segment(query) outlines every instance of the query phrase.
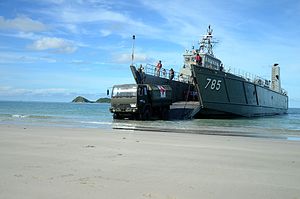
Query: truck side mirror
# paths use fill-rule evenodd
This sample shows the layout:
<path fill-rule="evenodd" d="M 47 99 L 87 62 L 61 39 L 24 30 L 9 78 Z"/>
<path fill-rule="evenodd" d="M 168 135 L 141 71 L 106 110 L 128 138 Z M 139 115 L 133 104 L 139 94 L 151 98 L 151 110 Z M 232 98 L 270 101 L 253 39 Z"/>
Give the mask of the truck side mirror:
<path fill-rule="evenodd" d="M 107 89 L 107 96 L 109 96 L 109 89 Z"/>

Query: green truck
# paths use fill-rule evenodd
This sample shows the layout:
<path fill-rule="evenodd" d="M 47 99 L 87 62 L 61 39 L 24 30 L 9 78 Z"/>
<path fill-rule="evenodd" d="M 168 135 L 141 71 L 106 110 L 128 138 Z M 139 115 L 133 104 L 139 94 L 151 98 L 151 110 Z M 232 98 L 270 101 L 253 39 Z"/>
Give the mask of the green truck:
<path fill-rule="evenodd" d="M 158 119 L 168 119 L 170 107 L 172 103 L 172 88 L 168 85 L 162 85 L 140 84 L 124 84 L 122 85 L 117 85 L 113 86 L 111 98 L 111 105 L 110 110 L 113 115 L 113 119 L 123 119 L 125 118 L 141 120 Z"/>

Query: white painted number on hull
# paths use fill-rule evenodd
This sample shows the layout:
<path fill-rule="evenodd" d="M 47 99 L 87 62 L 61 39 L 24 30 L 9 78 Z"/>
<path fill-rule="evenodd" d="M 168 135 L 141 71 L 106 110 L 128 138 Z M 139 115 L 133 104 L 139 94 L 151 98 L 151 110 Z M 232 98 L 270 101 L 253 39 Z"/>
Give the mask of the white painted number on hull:
<path fill-rule="evenodd" d="M 205 87 L 205 89 L 210 88 L 211 90 L 215 90 L 219 91 L 220 90 L 222 81 L 220 80 L 213 79 L 209 78 L 207 78 L 207 83 Z"/>

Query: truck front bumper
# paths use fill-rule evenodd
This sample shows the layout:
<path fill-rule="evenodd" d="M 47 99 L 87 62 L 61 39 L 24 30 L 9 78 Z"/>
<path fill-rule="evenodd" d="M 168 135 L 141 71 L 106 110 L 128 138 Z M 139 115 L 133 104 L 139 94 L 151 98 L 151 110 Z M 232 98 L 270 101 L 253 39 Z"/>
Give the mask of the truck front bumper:
<path fill-rule="evenodd" d="M 110 108 L 110 112 L 113 113 L 135 113 L 139 110 L 136 108 L 126 107 L 128 108 Z"/>

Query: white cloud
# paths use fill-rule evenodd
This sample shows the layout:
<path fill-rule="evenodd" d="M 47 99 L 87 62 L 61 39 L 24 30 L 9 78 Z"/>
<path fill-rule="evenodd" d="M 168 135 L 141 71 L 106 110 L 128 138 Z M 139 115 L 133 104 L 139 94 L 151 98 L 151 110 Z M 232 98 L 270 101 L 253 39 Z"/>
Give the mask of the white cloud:
<path fill-rule="evenodd" d="M 134 18 L 127 12 L 123 11 L 119 11 L 112 6 L 115 6 L 108 2 L 102 1 L 85 3 L 78 1 L 71 5 L 63 2 L 60 6 L 60 10 L 58 13 L 56 7 L 50 7 L 47 11 L 43 11 L 44 15 L 46 13 L 60 25 L 67 29 L 73 33 L 95 34 L 95 32 L 91 32 L 90 28 L 86 28 L 85 25 L 89 25 L 93 24 L 94 29 L 99 29 L 98 34 L 100 31 L 100 35 L 105 37 L 112 34 L 119 35 L 123 37 L 126 37 L 131 34 L 145 35 L 149 38 L 157 38 L 161 37 L 161 30 L 155 26 L 149 25 L 143 22 L 142 18 Z"/>
<path fill-rule="evenodd" d="M 25 16 L 20 16 L 14 19 L 5 19 L 4 17 L 0 16 L 0 29 L 10 30 L 15 30 L 27 32 L 39 32 L 47 30 L 47 27 L 42 23 Z"/>
<path fill-rule="evenodd" d="M 19 31 L 21 32 L 11 33 L 0 33 L 0 36 L 11 37 L 22 39 L 35 40 L 41 37 L 36 34 L 32 32 L 27 32 Z"/>
<path fill-rule="evenodd" d="M 83 60 L 73 60 L 69 62 L 69 63 L 77 65 L 83 65 L 92 64 L 88 62 Z"/>
<path fill-rule="evenodd" d="M 39 51 L 48 50 L 56 50 L 53 52 L 64 53 L 71 53 L 75 51 L 76 51 L 77 47 L 71 42 L 67 40 L 60 38 L 52 37 L 44 37 L 34 42 L 30 47 L 31 49 Z"/>
<path fill-rule="evenodd" d="M 124 54 L 119 54 L 112 59 L 117 63 L 124 63 L 126 64 L 131 63 L 132 57 L 132 55 L 127 53 L 122 53 Z M 134 62 L 140 62 L 144 63 L 145 62 L 149 62 L 151 60 L 147 55 L 143 54 L 135 54 L 134 57 Z"/>
<path fill-rule="evenodd" d="M 59 12 L 53 12 L 48 10 L 48 14 L 54 17 L 64 23 L 71 24 L 75 24 L 95 22 L 103 21 L 112 22 L 120 22 L 125 23 L 129 22 L 129 23 L 133 21 L 128 14 L 128 12 L 122 9 L 122 11 L 118 11 L 116 8 L 124 6 L 129 7 L 127 6 L 133 4 L 131 3 L 127 4 L 121 1 L 117 3 L 105 0 L 95 1 L 85 1 L 78 0 L 71 3 L 73 4 L 65 2 L 61 3 L 59 8 Z M 57 9 L 57 7 L 53 7 L 51 8 Z"/>
<path fill-rule="evenodd" d="M 31 93 L 36 94 L 42 94 L 46 95 L 49 94 L 64 93 L 69 93 L 70 91 L 66 89 L 62 88 L 48 88 L 44 89 L 44 88 L 42 89 L 36 89 L 30 90 Z"/>
<path fill-rule="evenodd" d="M 0 64 L 4 64 L 21 63 L 29 63 L 42 62 L 53 63 L 57 62 L 57 60 L 53 58 L 49 57 L 39 57 L 26 55 L 22 53 L 8 52 L 0 52 Z"/>
<path fill-rule="evenodd" d="M 39 38 L 39 36 L 31 32 L 18 32 L 16 35 L 12 35 L 18 38 L 33 40 L 35 40 Z"/>
<path fill-rule="evenodd" d="M 112 32 L 109 30 L 103 30 L 105 29 L 101 30 L 100 31 L 101 36 L 105 37 L 110 35 Z"/>
<path fill-rule="evenodd" d="M 43 101 L 64 102 L 69 102 L 78 96 L 83 96 L 89 99 L 90 100 L 95 100 L 99 98 L 99 97 L 103 97 L 106 96 L 106 93 L 92 92 L 85 92 L 87 91 L 80 92 L 76 92 L 70 89 L 62 88 L 41 88 L 35 89 L 21 88 L 17 88 L 9 86 L 0 86 L 0 99 L 3 100 L 9 100 L 36 101 Z"/>
<path fill-rule="evenodd" d="M 0 86 L 0 95 L 25 95 L 29 94 L 36 95 L 45 95 L 54 94 L 65 93 L 69 93 L 71 92 L 67 89 L 61 88 L 48 88 L 30 89 L 20 88 L 16 88 L 9 86 Z"/>
<path fill-rule="evenodd" d="M 0 93 L 6 92 L 10 91 L 12 87 L 8 86 L 0 86 Z"/>

